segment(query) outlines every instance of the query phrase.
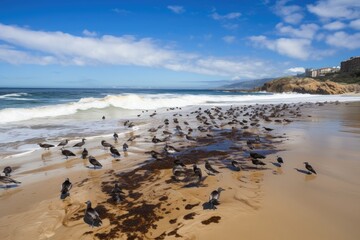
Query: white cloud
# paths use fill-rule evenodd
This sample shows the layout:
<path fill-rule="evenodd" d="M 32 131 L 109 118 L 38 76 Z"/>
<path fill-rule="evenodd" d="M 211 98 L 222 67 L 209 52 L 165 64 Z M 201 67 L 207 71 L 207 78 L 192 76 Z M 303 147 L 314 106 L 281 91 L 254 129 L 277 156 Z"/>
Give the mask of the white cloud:
<path fill-rule="evenodd" d="M 97 34 L 95 31 L 92 32 L 86 29 L 85 30 L 84 29 L 82 33 L 86 36 L 90 37 L 94 37 L 98 35 Z"/>
<path fill-rule="evenodd" d="M 349 26 L 352 28 L 357 29 L 355 30 L 360 30 L 360 19 L 356 19 L 356 20 L 350 22 Z"/>
<path fill-rule="evenodd" d="M 131 12 L 130 11 L 122 9 L 117 8 L 113 8 L 115 9 L 112 9 L 112 11 L 118 14 L 123 15 L 127 15 Z"/>
<path fill-rule="evenodd" d="M 346 24 L 342 23 L 344 22 L 339 21 L 335 21 L 330 23 L 324 25 L 324 27 L 323 25 L 324 29 L 331 30 L 338 30 L 342 29 L 346 27 Z"/>
<path fill-rule="evenodd" d="M 278 0 L 273 8 L 275 13 L 282 18 L 287 23 L 293 24 L 297 24 L 300 23 L 304 16 L 303 17 L 302 9 L 300 6 L 296 5 L 285 5 L 289 2 L 291 2 L 288 0 Z"/>
<path fill-rule="evenodd" d="M 302 24 L 298 29 L 291 26 L 286 26 L 282 23 L 280 23 L 276 25 L 276 28 L 280 34 L 286 35 L 292 37 L 299 38 L 303 38 L 312 39 L 319 28 L 316 24 Z"/>
<path fill-rule="evenodd" d="M 241 13 L 237 12 L 233 12 L 223 15 L 221 15 L 216 12 L 215 12 L 210 15 L 214 20 L 227 20 L 238 19 L 241 15 Z"/>
<path fill-rule="evenodd" d="M 228 24 L 223 24 L 223 27 L 226 29 L 231 30 L 235 30 L 240 26 L 238 24 L 226 23 Z"/>
<path fill-rule="evenodd" d="M 173 12 L 177 14 L 180 14 L 185 12 L 185 8 L 182 6 L 174 5 L 170 5 L 166 7 L 169 9 Z"/>
<path fill-rule="evenodd" d="M 360 16 L 360 1 L 358 0 L 320 0 L 315 3 L 316 4 L 311 4 L 307 5 L 307 7 L 308 11 L 316 15 L 321 18 L 330 19 L 352 19 L 359 18 Z"/>
<path fill-rule="evenodd" d="M 221 39 L 224 41 L 229 44 L 234 43 L 236 39 L 236 38 L 237 37 L 233 36 L 227 35 L 229 36 L 225 36 Z"/>
<path fill-rule="evenodd" d="M 264 36 L 253 36 L 249 38 L 254 44 L 258 46 L 267 48 L 268 49 L 276 52 L 282 55 L 283 55 L 294 58 L 304 60 L 308 59 L 310 55 L 311 42 L 309 39 L 295 38 L 281 38 L 273 40 L 269 40 Z"/>
<path fill-rule="evenodd" d="M 150 38 L 137 39 L 133 36 L 123 36 L 119 37 L 108 35 L 96 37 L 77 36 L 61 32 L 56 32 L 34 31 L 30 29 L 0 24 L 0 41 L 6 42 L 12 45 L 0 46 L 0 60 L 12 64 L 34 64 L 45 65 L 52 64 L 75 65 L 129 65 L 169 69 L 175 71 L 179 71 L 220 76 L 229 77 L 239 76 L 243 78 L 260 78 L 270 76 L 274 76 L 278 69 L 272 67 L 273 65 L 264 61 L 249 59 L 233 59 L 203 56 L 187 52 L 178 51 L 167 47 Z"/>
<path fill-rule="evenodd" d="M 331 35 L 328 35 L 326 39 L 326 43 L 333 46 L 345 48 L 350 49 L 356 49 L 360 48 L 360 33 L 351 34 L 345 33 L 347 32 L 339 31 L 341 32 L 337 32 Z"/>
<path fill-rule="evenodd" d="M 303 67 L 292 67 L 294 68 L 290 68 L 286 70 L 286 72 L 295 73 L 304 73 L 305 72 L 305 68 Z"/>

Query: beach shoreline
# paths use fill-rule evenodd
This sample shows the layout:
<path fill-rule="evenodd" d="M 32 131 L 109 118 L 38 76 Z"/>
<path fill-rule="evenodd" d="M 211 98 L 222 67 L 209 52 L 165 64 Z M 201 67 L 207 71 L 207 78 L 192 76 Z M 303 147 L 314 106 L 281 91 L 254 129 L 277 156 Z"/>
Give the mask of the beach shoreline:
<path fill-rule="evenodd" d="M 208 131 L 212 138 L 198 131 L 192 134 L 198 140 L 194 142 L 175 136 L 170 143 L 181 150 L 177 156 L 190 168 L 194 162 L 203 168 L 204 159 L 212 161 L 221 173 L 215 176 L 206 176 L 201 186 L 184 187 L 183 183 L 173 182 L 171 170 L 175 156 L 164 156 L 162 160 L 152 160 L 146 152 L 151 150 L 162 151 L 163 143 L 154 145 L 150 140 L 153 135 L 146 130 L 160 125 L 165 118 L 173 119 L 177 111 L 141 120 L 132 119 L 135 124 L 143 122 L 135 131 L 126 131 L 121 136 L 117 148 L 130 137 L 139 134 L 140 138 L 130 143 L 128 153 L 117 161 L 99 146 L 101 138 L 113 143 L 110 133 L 88 140 L 85 147 L 104 164 L 104 169 L 94 170 L 88 168 L 88 162 L 79 158 L 64 160 L 57 150 L 37 150 L 28 154 L 1 159 L 0 168 L 15 162 L 14 177 L 24 183 L 20 187 L 0 190 L 0 235 L 1 239 L 20 239 L 25 232 L 32 239 L 103 239 L 150 238 L 217 239 L 224 236 L 228 239 L 237 239 L 238 234 L 249 239 L 262 239 L 266 236 L 271 239 L 303 239 L 302 231 L 310 232 L 317 239 L 354 239 L 360 234 L 355 225 L 359 218 L 359 207 L 353 206 L 360 199 L 358 171 L 360 164 L 357 160 L 359 143 L 355 139 L 359 137 L 360 103 L 328 103 L 323 104 L 297 103 L 292 110 L 301 109 L 300 116 L 290 118 L 291 123 L 267 123 L 263 120 L 247 129 L 237 123 L 227 124 L 227 120 L 222 121 L 221 128 Z M 266 168 L 256 169 L 249 161 L 246 139 L 253 139 L 259 134 L 262 142 L 254 150 L 267 155 Z M 90 228 L 82 220 L 85 203 L 89 198 L 98 208 L 105 224 L 99 228 Z M 203 209 L 210 192 L 218 187 L 225 188 L 217 210 Z M 111 202 L 110 191 L 114 182 L 119 182 L 126 193 L 124 202 L 118 206 Z M 68 176 L 74 183 L 70 198 L 63 201 L 59 199 L 60 184 Z M 185 120 L 190 122 L 190 127 L 196 129 L 196 118 L 190 112 L 196 111 L 197 107 L 180 111 L 182 116 L 176 116 L 181 123 Z M 304 169 L 303 163 L 308 159 L 319 172 L 320 176 L 306 175 L 294 169 Z M 241 163 L 243 170 L 237 173 L 228 168 L 230 159 L 235 159 Z M 285 158 L 285 164 L 281 169 L 274 164 L 277 154 Z M 272 105 L 252 105 L 249 109 L 264 107 L 271 109 Z M 263 131 L 262 126 L 274 128 L 273 134 Z M 149 218 L 133 217 L 140 213 L 147 213 Z M 339 142 L 346 152 L 341 154 L 341 148 L 335 146 Z M 343 189 L 340 197 L 334 195 L 338 189 Z M 340 213 L 344 219 L 334 220 Z M 337 161 L 337 157 L 344 159 L 345 163 Z M 174 133 L 174 123 L 169 127 Z M 74 151 L 78 156 L 82 149 Z M 324 232 L 330 226 L 333 230 Z M 246 118 L 239 115 L 239 120 Z M 330 212 L 337 207 L 338 211 Z M 208 107 L 200 106 L 203 110 Z"/>

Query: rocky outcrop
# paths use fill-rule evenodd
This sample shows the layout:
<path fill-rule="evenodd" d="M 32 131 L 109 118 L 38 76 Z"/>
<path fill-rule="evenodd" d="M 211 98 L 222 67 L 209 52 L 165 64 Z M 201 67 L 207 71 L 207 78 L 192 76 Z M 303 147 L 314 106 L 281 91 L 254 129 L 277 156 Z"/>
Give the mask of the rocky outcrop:
<path fill-rule="evenodd" d="M 254 89 L 257 91 L 278 92 L 276 93 L 289 92 L 305 93 L 314 94 L 322 94 L 326 95 L 331 94 L 340 94 L 356 92 L 360 92 L 360 84 L 342 84 L 333 82 L 328 80 L 326 81 L 318 81 L 314 79 L 308 78 L 284 77 L 286 78 L 282 78 L 276 79 L 266 83 L 261 87 Z"/>

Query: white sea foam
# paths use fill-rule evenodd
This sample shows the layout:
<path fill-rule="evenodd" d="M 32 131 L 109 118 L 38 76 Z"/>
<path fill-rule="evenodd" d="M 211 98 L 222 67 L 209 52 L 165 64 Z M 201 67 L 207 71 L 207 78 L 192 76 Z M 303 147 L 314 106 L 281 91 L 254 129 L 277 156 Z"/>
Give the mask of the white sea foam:
<path fill-rule="evenodd" d="M 237 95 L 201 95 L 179 94 L 131 94 L 111 95 L 101 98 L 83 98 L 76 102 L 30 108 L 9 108 L 0 110 L 0 124 L 8 123 L 39 118 L 55 117 L 74 114 L 81 110 L 98 109 L 103 109 L 108 107 L 112 107 L 135 110 L 156 109 L 174 107 L 183 107 L 193 105 L 209 105 L 252 104 L 257 103 L 261 104 L 270 103 L 288 103 L 305 102 L 328 101 L 360 101 L 360 96 L 354 96 L 330 95 L 331 96 L 303 94 L 284 93 L 281 94 Z"/>

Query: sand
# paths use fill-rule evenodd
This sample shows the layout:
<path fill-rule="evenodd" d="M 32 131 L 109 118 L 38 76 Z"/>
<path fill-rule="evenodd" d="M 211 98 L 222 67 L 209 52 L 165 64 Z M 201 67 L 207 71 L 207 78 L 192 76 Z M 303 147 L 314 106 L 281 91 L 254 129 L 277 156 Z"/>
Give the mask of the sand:
<path fill-rule="evenodd" d="M 102 138 L 114 144 L 110 133 L 97 137 L 88 138 L 86 148 L 105 166 L 101 169 L 91 169 L 87 160 L 79 158 L 63 159 L 58 148 L 45 151 L 41 149 L 25 155 L 4 158 L 0 160 L 0 169 L 8 165 L 14 166 L 13 178 L 22 182 L 21 186 L 0 190 L 0 239 L 221 239 L 359 239 L 360 233 L 358 226 L 360 218 L 360 161 L 360 103 L 344 104 L 326 103 L 328 104 L 305 104 L 301 107 L 301 116 L 295 117 L 287 111 L 286 117 L 294 121 L 288 124 L 262 121 L 258 123 L 276 129 L 269 133 L 255 126 L 243 130 L 240 124 L 226 124 L 229 120 L 217 121 L 222 127 L 209 132 L 213 137 L 197 131 L 192 134 L 198 141 L 189 141 L 177 136 L 171 137 L 171 144 L 182 150 L 177 155 L 162 155 L 163 160 L 154 160 L 146 152 L 151 150 L 162 151 L 164 143 L 153 144 L 150 139 L 155 135 L 161 139 L 166 137 L 160 133 L 166 128 L 150 134 L 147 129 L 159 126 L 166 117 L 170 120 L 169 131 L 174 132 L 173 114 L 178 110 L 139 119 L 133 119 L 137 130 L 121 133 L 116 147 L 120 150 L 123 143 L 131 136 L 138 134 L 142 136 L 129 144 L 129 152 L 117 161 L 99 145 Z M 257 168 L 252 165 L 248 155 L 249 150 L 245 140 L 252 139 L 259 134 L 262 143 L 255 145 L 255 151 L 266 154 L 265 168 Z M 83 221 L 86 200 L 91 200 L 103 220 L 103 226 L 92 228 Z M 186 182 L 172 180 L 172 167 L 175 156 L 183 161 L 189 167 L 189 177 Z M 224 188 L 216 210 L 206 209 L 210 192 L 220 187 Z M 198 124 L 194 114 L 188 114 L 197 108 L 181 110 L 182 116 L 177 116 L 183 129 L 185 119 L 194 130 Z M 115 182 L 119 183 L 125 193 L 123 202 L 116 204 L 112 201 L 110 193 Z M 68 176 L 74 185 L 67 200 L 60 200 L 60 185 Z M 197 163 L 203 171 L 203 181 L 198 186 L 190 170 L 193 163 Z M 208 160 L 220 173 L 214 176 L 205 174 L 204 160 Z M 318 171 L 317 175 L 304 174 L 304 161 L 309 162 Z M 241 162 L 241 172 L 233 171 L 229 166 L 231 158 Z M 285 164 L 280 168 L 274 165 L 277 155 L 284 157 Z M 69 147 L 79 156 L 82 150 Z"/>

